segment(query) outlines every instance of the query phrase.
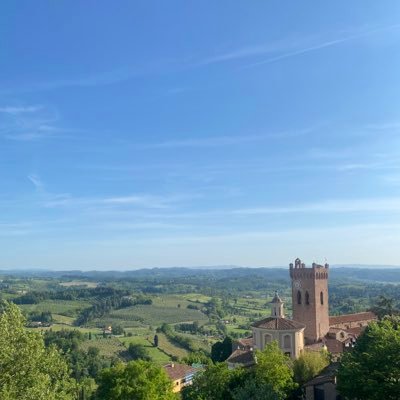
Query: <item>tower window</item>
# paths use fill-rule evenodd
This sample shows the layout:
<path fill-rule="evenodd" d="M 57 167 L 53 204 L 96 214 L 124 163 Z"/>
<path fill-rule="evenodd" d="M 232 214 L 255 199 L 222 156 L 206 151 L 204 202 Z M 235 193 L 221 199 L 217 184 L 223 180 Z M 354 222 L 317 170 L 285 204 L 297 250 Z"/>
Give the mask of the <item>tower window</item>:
<path fill-rule="evenodd" d="M 297 304 L 302 304 L 301 292 L 299 290 L 297 293 Z"/>
<path fill-rule="evenodd" d="M 307 305 L 311 304 L 309 302 L 309 295 L 308 291 L 306 291 L 305 296 L 305 304 Z"/>
<path fill-rule="evenodd" d="M 324 303 L 324 296 L 322 291 L 321 290 L 320 297 L 320 302 L 322 306 Z"/>
<path fill-rule="evenodd" d="M 291 339 L 290 335 L 285 335 L 284 338 L 284 348 L 291 348 Z"/>

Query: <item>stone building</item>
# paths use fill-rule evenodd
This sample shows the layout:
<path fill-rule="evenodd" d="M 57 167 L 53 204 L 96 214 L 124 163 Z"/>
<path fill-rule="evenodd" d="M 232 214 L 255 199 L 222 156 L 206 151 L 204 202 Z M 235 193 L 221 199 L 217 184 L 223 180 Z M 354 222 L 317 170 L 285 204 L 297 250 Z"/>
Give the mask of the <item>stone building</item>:
<path fill-rule="evenodd" d="M 329 264 L 323 266 L 313 263 L 311 268 L 307 268 L 297 257 L 294 264 L 290 263 L 290 275 L 292 283 L 292 297 L 293 319 L 301 322 L 306 325 L 305 332 L 305 338 L 307 343 L 312 343 L 317 342 L 326 336 L 329 331 L 329 316 L 328 293 L 328 278 Z"/>
<path fill-rule="evenodd" d="M 284 353 L 292 358 L 297 358 L 303 350 L 304 346 L 304 335 L 305 325 L 296 321 L 285 318 L 284 313 L 283 303 L 276 292 L 272 301 L 271 316 L 262 320 L 255 322 L 252 326 L 254 348 L 256 349 L 263 350 L 267 344 L 273 341 L 277 341 L 281 349 Z"/>
<path fill-rule="evenodd" d="M 354 345 L 358 336 L 369 323 L 377 319 L 376 315 L 371 312 L 367 312 L 337 316 L 329 316 L 329 303 L 328 288 L 329 264 L 319 265 L 314 263 L 309 268 L 297 258 L 294 263 L 289 263 L 289 268 L 291 280 L 293 316 L 293 320 L 285 318 L 283 304 L 277 292 L 271 303 L 271 316 L 256 322 L 252 324 L 252 337 L 238 340 L 233 343 L 232 353 L 227 362 L 230 367 L 247 366 L 254 364 L 254 349 L 263 350 L 270 341 L 276 340 L 283 352 L 293 358 L 297 358 L 304 351 L 318 351 L 324 349 L 331 353 L 334 359 L 338 359 L 343 352 L 350 350 Z"/>

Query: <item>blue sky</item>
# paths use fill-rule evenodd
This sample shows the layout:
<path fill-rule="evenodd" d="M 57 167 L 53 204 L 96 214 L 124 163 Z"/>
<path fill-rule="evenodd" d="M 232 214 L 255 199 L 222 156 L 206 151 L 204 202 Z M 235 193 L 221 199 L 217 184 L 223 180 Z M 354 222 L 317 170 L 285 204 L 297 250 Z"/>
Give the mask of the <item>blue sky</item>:
<path fill-rule="evenodd" d="M 93 1 L 2 1 L 0 7 L 0 269 L 25 267 L 122 269 L 159 266 L 236 265 L 252 266 L 285 265 L 298 256 L 309 262 L 399 264 L 400 218 L 400 5 L 399 1 L 339 1 L 333 2 L 301 1 L 121 1 L 117 3 Z"/>

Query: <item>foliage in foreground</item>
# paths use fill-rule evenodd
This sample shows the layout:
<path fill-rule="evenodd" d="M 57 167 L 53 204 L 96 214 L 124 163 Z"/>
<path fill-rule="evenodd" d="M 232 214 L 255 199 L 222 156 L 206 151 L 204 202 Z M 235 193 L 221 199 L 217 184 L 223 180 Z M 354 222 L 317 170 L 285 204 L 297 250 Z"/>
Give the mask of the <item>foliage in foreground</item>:
<path fill-rule="evenodd" d="M 252 368 L 241 368 L 230 370 L 225 363 L 217 364 L 208 368 L 201 374 L 195 377 L 193 385 L 185 388 L 182 393 L 183 400 L 284 400 L 297 386 L 293 380 L 293 371 L 291 367 L 291 360 L 282 353 L 277 343 L 273 342 L 266 346 L 265 350 L 256 352 L 257 364 Z"/>
<path fill-rule="evenodd" d="M 323 350 L 319 352 L 311 351 L 305 351 L 298 359 L 294 360 L 293 366 L 295 381 L 301 385 L 310 380 L 314 377 L 326 367 L 330 364 L 329 354 L 327 351 Z"/>
<path fill-rule="evenodd" d="M 172 384 L 170 380 L 163 369 L 147 361 L 139 360 L 133 361 L 126 364 L 119 363 L 114 367 L 108 368 L 103 370 L 100 375 L 96 399 L 101 400 L 129 400 L 133 399 L 138 400 L 172 400 L 176 398 L 172 391 Z"/>
<path fill-rule="evenodd" d="M 43 339 L 39 334 L 28 331 L 25 327 L 25 321 L 19 308 L 12 303 L 2 302 L 0 306 L 0 396 L 1 400 L 26 400 L 30 399 L 41 400 L 71 400 L 76 398 L 77 390 L 76 382 L 70 378 L 67 364 L 54 347 L 45 348 Z"/>
<path fill-rule="evenodd" d="M 338 373 L 338 389 L 342 395 L 349 399 L 368 400 L 395 400 L 399 399 L 400 387 L 400 318 L 388 317 L 379 322 L 370 324 L 359 338 L 353 351 L 346 353 L 343 357 Z"/>

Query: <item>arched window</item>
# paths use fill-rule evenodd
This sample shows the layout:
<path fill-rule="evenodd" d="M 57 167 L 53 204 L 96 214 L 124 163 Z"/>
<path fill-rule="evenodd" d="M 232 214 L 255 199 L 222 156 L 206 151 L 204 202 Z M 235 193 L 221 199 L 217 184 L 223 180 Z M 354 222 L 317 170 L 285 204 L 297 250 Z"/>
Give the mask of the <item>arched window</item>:
<path fill-rule="evenodd" d="M 266 334 L 264 337 L 264 343 L 265 345 L 271 342 L 272 340 L 272 336 L 270 334 Z"/>
<path fill-rule="evenodd" d="M 291 348 L 291 339 L 290 335 L 285 335 L 284 338 L 284 348 Z"/>
<path fill-rule="evenodd" d="M 297 293 L 297 302 L 298 304 L 302 304 L 301 293 L 299 290 Z"/>
<path fill-rule="evenodd" d="M 305 296 L 305 304 L 307 305 L 311 304 L 309 302 L 309 295 L 308 291 L 306 291 Z"/>
<path fill-rule="evenodd" d="M 324 303 L 324 296 L 322 290 L 320 293 L 320 302 L 322 306 Z"/>

